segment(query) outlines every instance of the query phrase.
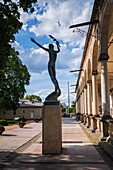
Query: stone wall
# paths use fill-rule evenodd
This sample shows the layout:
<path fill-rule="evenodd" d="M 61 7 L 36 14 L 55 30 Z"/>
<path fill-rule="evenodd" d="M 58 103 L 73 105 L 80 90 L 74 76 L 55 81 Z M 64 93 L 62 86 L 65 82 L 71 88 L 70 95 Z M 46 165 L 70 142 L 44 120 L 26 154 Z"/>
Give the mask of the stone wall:
<path fill-rule="evenodd" d="M 0 110 L 0 119 L 13 119 L 16 117 L 22 116 L 20 117 L 24 116 L 26 119 L 30 119 L 33 118 L 32 115 L 33 117 L 33 113 L 34 114 L 34 118 L 42 118 L 42 108 L 40 107 L 36 107 L 38 108 L 32 107 L 28 108 L 24 107 L 26 108 L 18 108 L 16 111 L 16 115 L 13 115 L 13 111 L 12 110 L 6 111 L 6 115 L 3 115 L 2 110 Z M 23 112 L 24 109 L 24 114 Z"/>

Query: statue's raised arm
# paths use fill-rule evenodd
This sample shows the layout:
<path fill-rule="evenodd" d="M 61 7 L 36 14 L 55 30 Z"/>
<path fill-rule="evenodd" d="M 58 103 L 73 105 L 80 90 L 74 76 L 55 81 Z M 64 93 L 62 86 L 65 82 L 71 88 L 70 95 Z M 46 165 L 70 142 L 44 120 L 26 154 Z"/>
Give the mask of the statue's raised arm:
<path fill-rule="evenodd" d="M 56 41 L 58 51 L 55 52 L 60 52 L 60 47 L 59 49 L 60 46 L 58 41 Z"/>
<path fill-rule="evenodd" d="M 44 47 L 38 43 L 36 42 L 34 38 L 30 38 L 32 42 L 33 42 L 41 48 L 46 51 L 48 51 L 50 50 Z"/>

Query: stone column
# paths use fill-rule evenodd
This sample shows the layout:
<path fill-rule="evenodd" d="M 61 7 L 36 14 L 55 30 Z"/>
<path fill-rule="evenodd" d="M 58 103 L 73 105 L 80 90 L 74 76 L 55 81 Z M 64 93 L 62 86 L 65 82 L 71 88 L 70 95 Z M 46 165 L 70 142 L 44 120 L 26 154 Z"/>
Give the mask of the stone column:
<path fill-rule="evenodd" d="M 84 106 L 84 89 L 82 92 L 82 122 L 84 122 L 84 114 L 85 112 L 84 109 L 85 111 Z"/>
<path fill-rule="evenodd" d="M 83 111 L 83 93 L 81 91 L 80 102 L 81 110 L 80 115 L 80 119 L 82 123 L 83 121 L 82 117 Z"/>
<path fill-rule="evenodd" d="M 111 89 L 110 92 L 110 101 L 111 99 L 110 104 L 110 115 L 113 116 L 113 89 Z"/>
<path fill-rule="evenodd" d="M 78 107 L 77 112 L 78 110 L 77 114 L 77 117 L 80 121 L 80 96 L 78 96 L 77 101 L 77 105 Z"/>
<path fill-rule="evenodd" d="M 82 115 L 83 113 L 84 108 L 83 103 L 83 90 L 81 93 L 81 107 L 82 109 L 81 110 Z"/>
<path fill-rule="evenodd" d="M 87 81 L 88 85 L 87 83 L 88 91 L 87 90 L 88 93 L 88 115 L 92 115 L 92 81 L 90 80 Z"/>
<path fill-rule="evenodd" d="M 80 93 L 80 114 L 82 111 L 82 107 L 81 105 L 82 101 L 82 97 Z"/>
<path fill-rule="evenodd" d="M 99 60 L 101 63 L 101 88 L 102 104 L 102 119 L 106 119 L 109 118 L 107 119 L 111 118 L 110 114 L 109 99 L 109 95 L 108 80 L 108 75 L 107 62 L 109 58 L 108 54 L 106 53 L 101 53 L 100 58 L 99 56 Z"/>
<path fill-rule="evenodd" d="M 78 98 L 78 113 L 80 113 L 80 95 Z"/>
<path fill-rule="evenodd" d="M 88 109 L 87 100 L 87 85 L 85 85 L 84 88 L 84 92 L 85 100 L 84 98 L 85 102 L 84 100 L 85 104 L 85 115 L 89 114 L 88 113 Z"/>
<path fill-rule="evenodd" d="M 80 100 L 81 112 L 79 113 L 82 113 L 82 91 L 81 93 Z"/>
<path fill-rule="evenodd" d="M 108 124 L 105 120 L 109 119 L 111 118 L 110 114 L 110 110 L 109 95 L 108 80 L 108 73 L 107 62 L 109 58 L 108 53 L 101 53 L 99 57 L 99 61 L 101 62 L 101 94 L 102 100 L 101 98 L 102 102 L 102 116 L 101 125 L 102 129 L 101 127 L 101 132 L 102 138 L 107 137 L 108 135 Z"/>
<path fill-rule="evenodd" d="M 85 108 L 84 106 L 85 110 L 84 120 L 84 124 L 88 123 L 87 122 L 86 115 L 87 117 L 88 111 L 87 98 L 87 85 L 85 85 L 84 88 L 84 104 Z"/>
<path fill-rule="evenodd" d="M 99 112 L 98 97 L 98 92 L 97 81 L 97 77 L 98 73 L 97 70 L 93 70 L 92 75 L 92 116 L 90 117 L 91 119 L 91 131 L 94 132 L 95 132 L 95 131 L 97 128 L 97 121 L 96 117 L 99 117 Z"/>
<path fill-rule="evenodd" d="M 95 116 L 99 115 L 99 110 L 98 97 L 98 93 L 97 80 L 97 75 L 98 75 L 97 71 L 94 71 L 93 69 L 92 76 L 92 97 L 93 95 L 92 100 L 93 98 L 92 107 L 92 112 L 93 116 Z"/>
<path fill-rule="evenodd" d="M 87 128 L 89 128 L 91 124 L 91 120 L 90 117 L 92 114 L 92 81 L 90 80 L 87 81 L 87 85 L 88 91 L 87 89 L 88 95 L 88 109 L 87 122 Z"/>
<path fill-rule="evenodd" d="M 85 112 L 85 101 L 84 90 L 83 91 L 83 115 Z"/>
<path fill-rule="evenodd" d="M 78 102 L 76 98 L 76 113 L 78 113 Z"/>

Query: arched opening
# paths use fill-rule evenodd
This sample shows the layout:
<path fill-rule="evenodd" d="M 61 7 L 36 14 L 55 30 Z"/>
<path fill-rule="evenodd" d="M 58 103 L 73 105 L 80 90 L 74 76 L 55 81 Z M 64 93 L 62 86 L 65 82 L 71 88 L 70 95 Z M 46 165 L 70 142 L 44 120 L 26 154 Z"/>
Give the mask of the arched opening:
<path fill-rule="evenodd" d="M 112 32 L 113 28 L 112 30 L 113 26 L 112 27 L 113 21 L 112 19 L 113 15 L 112 17 L 113 13 L 113 3 L 111 2 L 109 2 L 106 7 L 104 14 L 103 19 L 101 30 L 101 36 L 100 40 L 101 44 L 101 53 L 105 53 L 106 52 L 109 40 L 110 35 L 111 37 Z"/>
<path fill-rule="evenodd" d="M 91 66 L 91 62 L 89 58 L 88 63 L 87 76 L 87 90 L 88 104 L 88 115 L 92 115 L 92 79 Z"/>
<path fill-rule="evenodd" d="M 101 78 L 99 73 L 98 75 L 98 69 L 99 71 L 98 66 L 99 64 L 98 63 L 99 53 L 98 42 L 99 41 L 95 40 L 93 51 L 92 60 L 92 114 L 94 115 L 98 115 L 99 113 L 99 109 L 101 112 L 101 89 L 100 91 L 101 83 Z"/>
<path fill-rule="evenodd" d="M 101 39 L 101 53 L 108 53 L 109 58 L 107 63 L 108 75 L 108 87 L 109 91 L 110 107 L 110 113 L 113 118 L 113 43 L 109 43 L 113 41 L 113 3 L 111 2 L 109 2 L 106 7 L 104 14 L 102 26 Z"/>
<path fill-rule="evenodd" d="M 85 69 L 84 74 L 84 86 L 88 85 L 87 84 L 86 71 Z"/>
<path fill-rule="evenodd" d="M 92 78 L 91 74 L 92 76 L 91 71 L 91 63 L 89 58 L 88 63 L 88 68 L 87 75 L 87 79 L 88 81 L 92 80 Z"/>
<path fill-rule="evenodd" d="M 87 100 L 88 102 L 87 91 L 87 78 L 86 74 L 87 76 L 86 70 L 85 68 L 84 73 L 84 103 L 85 115 L 89 114 L 88 113 L 88 105 Z M 85 118 L 85 124 L 87 122 Z"/>
<path fill-rule="evenodd" d="M 98 64 L 99 52 L 97 39 L 94 44 L 93 54 L 92 61 L 92 71 L 98 71 Z"/>

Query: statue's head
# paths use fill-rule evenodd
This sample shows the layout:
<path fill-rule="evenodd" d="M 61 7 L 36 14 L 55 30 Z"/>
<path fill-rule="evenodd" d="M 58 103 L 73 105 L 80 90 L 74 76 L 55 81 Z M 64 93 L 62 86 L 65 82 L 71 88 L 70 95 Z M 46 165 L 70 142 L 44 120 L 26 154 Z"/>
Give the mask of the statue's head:
<path fill-rule="evenodd" d="M 49 44 L 49 49 L 54 49 L 54 45 L 53 44 Z"/>

